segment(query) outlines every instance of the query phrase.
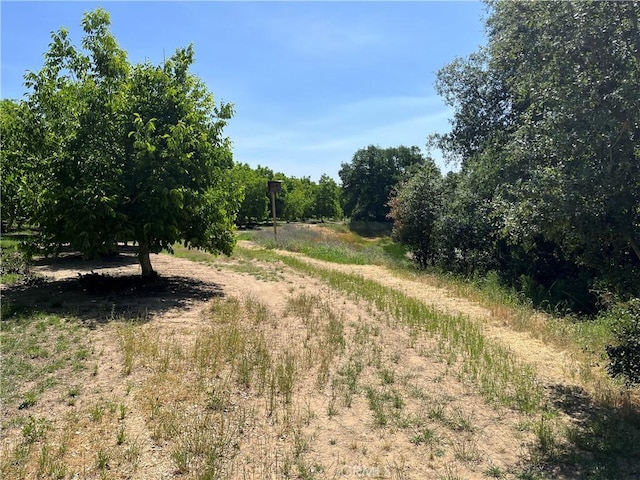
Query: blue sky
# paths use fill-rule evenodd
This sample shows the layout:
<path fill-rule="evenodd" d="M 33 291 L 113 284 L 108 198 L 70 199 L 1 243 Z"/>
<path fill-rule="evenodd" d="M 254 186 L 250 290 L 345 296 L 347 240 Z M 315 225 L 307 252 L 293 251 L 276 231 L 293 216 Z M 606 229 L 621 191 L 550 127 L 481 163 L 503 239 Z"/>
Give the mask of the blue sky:
<path fill-rule="evenodd" d="M 2 98 L 20 98 L 25 92 L 23 73 L 41 68 L 51 33 L 63 26 L 69 29 L 73 44 L 79 45 L 82 37 L 80 22 L 83 13 L 100 6 L 110 11 L 113 33 L 133 63 L 148 60 L 158 64 L 180 47 L 193 43 L 197 59 L 192 71 L 204 80 L 217 99 L 234 103 L 236 114 L 225 131 L 233 142 L 235 160 L 255 166 L 264 165 L 293 177 L 308 176 L 317 181 L 324 172 L 337 180 L 341 163 L 349 162 L 356 151 L 372 144 L 382 147 L 418 145 L 423 150 L 429 133 L 448 131 L 451 112 L 433 90 L 437 70 L 458 56 L 466 56 L 485 43 L 483 27 L 484 5 L 477 2 L 127 2 L 14 2 L 1 1 L 1 75 L 0 94 Z M 432 153 L 439 161 L 439 152 Z"/>

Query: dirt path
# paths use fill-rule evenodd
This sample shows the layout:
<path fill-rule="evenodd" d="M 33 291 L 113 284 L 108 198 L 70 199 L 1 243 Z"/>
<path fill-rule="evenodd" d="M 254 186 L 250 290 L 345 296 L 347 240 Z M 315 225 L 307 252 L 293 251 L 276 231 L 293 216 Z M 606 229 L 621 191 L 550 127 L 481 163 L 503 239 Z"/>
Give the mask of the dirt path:
<path fill-rule="evenodd" d="M 568 385 L 579 387 L 578 377 L 581 365 L 568 353 L 545 344 L 528 333 L 516 331 L 506 325 L 489 310 L 469 300 L 452 295 L 450 291 L 430 285 L 424 280 L 401 278 L 388 268 L 374 265 L 344 265 L 314 259 L 288 251 L 277 251 L 282 255 L 292 256 L 318 267 L 361 276 L 420 300 L 436 310 L 455 315 L 463 315 L 481 321 L 486 335 L 507 347 L 521 359 L 536 366 L 539 377 L 545 386 Z M 277 282 L 255 282 L 250 276 L 240 275 L 232 271 L 163 254 L 153 256 L 153 267 L 162 275 L 196 279 L 203 282 L 214 283 L 226 294 L 236 296 L 255 296 L 267 302 L 276 310 L 282 307 L 281 291 L 284 285 Z M 135 263 L 113 267 L 108 264 L 104 269 L 101 265 L 82 262 L 72 263 L 65 265 L 53 264 L 39 268 L 39 272 L 56 279 L 72 278 L 81 273 L 107 273 L 111 275 L 130 275 L 139 274 L 139 266 Z M 186 303 L 167 311 L 157 320 L 164 325 L 184 324 L 198 317 L 203 304 L 200 300 L 189 299 Z M 303 288 L 311 281 L 289 272 L 285 276 L 277 274 L 289 289 L 294 285 Z M 251 242 L 240 242 L 243 246 L 251 248 Z"/>
<path fill-rule="evenodd" d="M 507 347 L 521 359 L 536 366 L 540 380 L 547 386 L 560 385 L 579 386 L 575 379 L 580 368 L 580 364 L 567 353 L 545 344 L 528 333 L 515 331 L 502 323 L 491 311 L 467 299 L 454 296 L 447 289 L 435 287 L 422 280 L 412 280 L 399 277 L 387 268 L 375 265 L 345 265 L 313 259 L 300 254 L 286 251 L 278 251 L 279 254 L 291 256 L 321 268 L 358 275 L 404 293 L 423 302 L 438 311 L 456 315 L 462 315 L 481 321 L 486 335 Z M 243 246 L 251 248 L 250 242 L 245 242 Z"/>
<path fill-rule="evenodd" d="M 112 444 L 116 428 L 125 428 L 140 456 L 134 466 L 114 458 L 110 478 L 138 478 L 146 480 L 182 477 L 175 469 L 174 445 L 157 439 L 147 402 L 169 402 L 172 395 L 155 390 L 144 364 L 123 378 L 122 325 L 112 321 L 145 312 L 135 334 L 189 348 L 211 327 L 209 310 L 217 299 L 251 299 L 267 308 L 268 324 L 249 326 L 259 330 L 276 356 L 290 353 L 300 358 L 296 396 L 284 416 L 294 429 L 287 431 L 281 420 L 261 413 L 266 403 L 257 393 L 236 388 L 232 393 L 233 404 L 251 411 L 228 478 L 280 478 L 283 460 L 296 450 L 297 460 L 324 471 L 314 478 L 441 478 L 485 479 L 487 469 L 504 472 L 519 465 L 529 445 L 534 441 L 532 432 L 521 427 L 529 420 L 518 412 L 490 407 L 471 386 L 461 383 L 449 361 L 439 351 L 438 340 L 427 336 L 413 338 L 410 329 L 366 305 L 350 299 L 316 279 L 277 262 L 238 261 L 221 258 L 213 264 L 199 263 L 167 255 L 153 255 L 152 262 L 161 278 L 168 279 L 161 292 L 131 295 L 126 289 L 97 303 L 94 296 L 68 288 L 80 272 L 122 277 L 140 274 L 135 258 L 128 254 L 107 262 L 83 262 L 73 258 L 40 262 L 36 270 L 53 280 L 51 288 L 43 293 L 43 302 L 61 288 L 82 319 L 94 325 L 88 331 L 97 361 L 95 372 L 83 372 L 77 380 L 89 386 L 78 399 L 74 412 L 84 412 L 69 447 L 77 461 L 76 469 L 85 468 L 102 434 Z M 359 275 L 418 299 L 437 310 L 481 321 L 486 334 L 535 367 L 543 384 L 572 386 L 568 373 L 573 359 L 526 334 L 508 329 L 485 308 L 417 279 L 400 278 L 388 269 L 377 266 L 338 265 L 280 251 L 321 268 Z M 348 348 L 325 366 L 334 381 L 318 386 L 318 360 L 327 346 L 321 338 L 331 319 L 339 319 Z M 60 403 L 59 391 L 43 397 L 34 411 L 64 419 L 70 408 Z M 122 405 L 123 417 L 98 425 L 88 419 L 98 405 Z M 344 395 L 344 374 L 355 365 L 360 365 L 359 387 L 348 407 Z M 292 313 L 291 301 L 315 301 L 321 313 Z M 372 416 L 374 399 L 381 404 L 380 418 Z M 117 462 L 133 469 L 129 472 L 118 470 Z M 390 406 L 394 395 L 399 401 L 397 409 Z M 376 425 L 386 415 L 384 427 Z"/>

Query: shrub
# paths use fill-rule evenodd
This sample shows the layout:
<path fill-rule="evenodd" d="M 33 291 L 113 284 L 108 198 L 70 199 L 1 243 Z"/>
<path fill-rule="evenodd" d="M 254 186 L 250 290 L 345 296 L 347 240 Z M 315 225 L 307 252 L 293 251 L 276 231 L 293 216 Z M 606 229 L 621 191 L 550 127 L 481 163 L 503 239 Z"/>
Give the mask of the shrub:
<path fill-rule="evenodd" d="M 610 362 L 607 368 L 609 374 L 615 377 L 622 377 L 627 385 L 631 386 L 640 384 L 640 298 L 636 298 L 625 303 L 619 304 L 613 307 L 611 314 L 617 319 L 612 328 L 612 330 L 615 340 L 615 344 L 606 347 Z"/>

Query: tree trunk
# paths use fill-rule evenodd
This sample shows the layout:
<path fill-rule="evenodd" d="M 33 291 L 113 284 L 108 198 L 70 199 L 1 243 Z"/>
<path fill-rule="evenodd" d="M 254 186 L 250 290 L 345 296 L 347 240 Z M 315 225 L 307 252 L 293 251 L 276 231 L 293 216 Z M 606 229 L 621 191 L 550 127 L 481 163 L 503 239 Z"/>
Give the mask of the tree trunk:
<path fill-rule="evenodd" d="M 140 245 L 138 256 L 142 271 L 142 278 L 153 278 L 156 276 L 156 272 L 154 271 L 150 261 L 150 256 L 149 247 L 146 245 Z"/>

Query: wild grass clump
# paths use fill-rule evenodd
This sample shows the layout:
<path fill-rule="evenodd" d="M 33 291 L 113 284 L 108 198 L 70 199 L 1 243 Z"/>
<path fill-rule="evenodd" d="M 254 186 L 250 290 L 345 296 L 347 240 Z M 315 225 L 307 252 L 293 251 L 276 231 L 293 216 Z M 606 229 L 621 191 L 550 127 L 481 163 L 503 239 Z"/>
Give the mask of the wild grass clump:
<path fill-rule="evenodd" d="M 149 332 L 147 325 L 127 324 L 121 327 L 126 334 L 120 334 L 125 350 L 127 342 L 133 342 L 133 373 L 140 366 L 150 375 L 138 393 L 152 438 L 155 442 L 168 446 L 176 473 L 191 478 L 234 478 L 235 458 L 239 452 L 238 445 L 242 442 L 247 428 L 257 422 L 256 418 L 272 418 L 275 425 L 292 418 L 302 360 L 297 350 L 277 345 L 267 334 L 274 332 L 272 314 L 265 305 L 253 298 L 223 298 L 214 300 L 203 313 L 203 323 L 188 342 L 177 340 L 181 335 L 179 331 L 160 339 Z M 126 329 L 135 329 L 135 335 L 128 335 Z M 144 342 L 147 346 L 137 345 L 136 341 Z"/>
<path fill-rule="evenodd" d="M 39 397 L 46 391 L 63 382 L 69 372 L 77 372 L 86 369 L 91 347 L 80 321 L 76 319 L 39 313 L 31 313 L 10 318 L 3 318 L 0 324 L 0 349 L 2 356 L 0 363 L 0 376 L 2 383 L 0 390 L 0 404 L 9 405 L 18 402 L 20 409 L 28 409 L 37 403 Z"/>

